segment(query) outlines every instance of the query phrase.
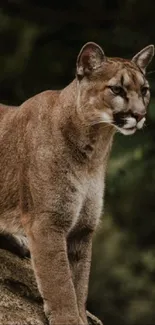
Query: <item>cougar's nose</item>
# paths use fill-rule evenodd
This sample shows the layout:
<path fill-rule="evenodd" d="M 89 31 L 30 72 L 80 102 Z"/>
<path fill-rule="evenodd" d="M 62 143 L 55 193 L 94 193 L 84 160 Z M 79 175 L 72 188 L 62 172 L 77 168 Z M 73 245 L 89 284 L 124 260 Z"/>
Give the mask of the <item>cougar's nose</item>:
<path fill-rule="evenodd" d="M 132 115 L 136 120 L 138 122 L 145 117 L 146 113 L 146 112 L 142 114 L 140 114 L 136 112 L 135 112 L 133 113 L 132 114 Z"/>

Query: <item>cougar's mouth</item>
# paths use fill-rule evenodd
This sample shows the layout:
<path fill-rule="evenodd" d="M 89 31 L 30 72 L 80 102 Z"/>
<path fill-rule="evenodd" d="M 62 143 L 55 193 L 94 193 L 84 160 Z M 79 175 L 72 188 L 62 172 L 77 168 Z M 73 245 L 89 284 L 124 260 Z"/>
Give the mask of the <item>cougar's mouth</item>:
<path fill-rule="evenodd" d="M 115 113 L 113 116 L 114 120 L 114 124 L 119 131 L 120 132 L 125 135 L 129 135 L 135 133 L 136 130 L 142 128 L 146 119 L 145 117 L 141 115 L 127 114 L 120 112 L 119 113 Z"/>

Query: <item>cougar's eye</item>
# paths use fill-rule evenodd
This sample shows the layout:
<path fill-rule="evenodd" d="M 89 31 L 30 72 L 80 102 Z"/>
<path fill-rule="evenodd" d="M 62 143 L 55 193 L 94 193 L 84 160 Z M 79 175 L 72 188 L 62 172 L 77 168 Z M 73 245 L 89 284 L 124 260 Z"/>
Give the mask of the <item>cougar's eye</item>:
<path fill-rule="evenodd" d="M 117 95 L 124 97 L 125 96 L 125 92 L 123 88 L 120 86 L 109 86 L 109 87 L 114 94 Z"/>
<path fill-rule="evenodd" d="M 145 86 L 141 88 L 141 92 L 142 96 L 145 96 L 147 92 L 149 89 L 149 88 Z"/>

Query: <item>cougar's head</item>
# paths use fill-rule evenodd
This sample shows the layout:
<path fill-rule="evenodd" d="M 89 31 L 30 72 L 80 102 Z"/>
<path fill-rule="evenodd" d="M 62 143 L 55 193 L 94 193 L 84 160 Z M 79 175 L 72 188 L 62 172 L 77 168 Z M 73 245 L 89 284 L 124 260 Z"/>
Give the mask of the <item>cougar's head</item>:
<path fill-rule="evenodd" d="M 154 55 L 154 46 L 152 45 L 147 46 L 130 60 L 119 58 L 110 58 L 106 57 L 101 47 L 91 41 L 83 46 L 79 54 L 77 61 L 77 68 L 76 72 L 77 78 L 77 108 L 80 113 L 93 124 L 104 123 L 112 125 L 122 133 L 126 135 L 133 134 L 137 129 L 141 129 L 144 125 L 147 109 L 150 99 L 150 88 L 145 74 L 146 68 L 151 61 Z"/>

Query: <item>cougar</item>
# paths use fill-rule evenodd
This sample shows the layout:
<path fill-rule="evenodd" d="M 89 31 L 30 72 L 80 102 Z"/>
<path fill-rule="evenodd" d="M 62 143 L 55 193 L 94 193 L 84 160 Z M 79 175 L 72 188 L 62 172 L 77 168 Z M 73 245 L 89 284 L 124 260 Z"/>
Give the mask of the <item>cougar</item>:
<path fill-rule="evenodd" d="M 106 168 L 114 134 L 118 131 L 125 135 L 130 135 L 143 127 L 146 113 L 150 98 L 149 84 L 146 78 L 145 71 L 154 54 L 154 46 L 150 45 L 146 47 L 130 60 L 106 57 L 102 48 L 93 42 L 89 42 L 84 45 L 77 58 L 76 77 L 65 89 L 57 91 L 45 91 L 27 100 L 20 107 L 0 107 L 0 228 L 2 232 L 27 236 L 35 275 L 39 290 L 43 298 L 45 313 L 51 325 L 87 325 L 86 309 L 93 234 L 99 222 L 102 209 Z"/>

